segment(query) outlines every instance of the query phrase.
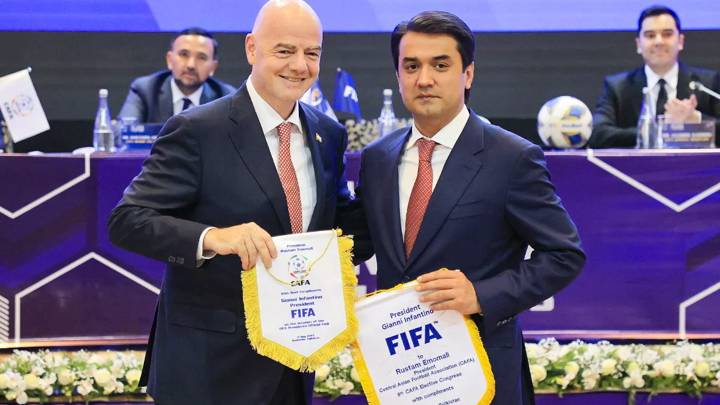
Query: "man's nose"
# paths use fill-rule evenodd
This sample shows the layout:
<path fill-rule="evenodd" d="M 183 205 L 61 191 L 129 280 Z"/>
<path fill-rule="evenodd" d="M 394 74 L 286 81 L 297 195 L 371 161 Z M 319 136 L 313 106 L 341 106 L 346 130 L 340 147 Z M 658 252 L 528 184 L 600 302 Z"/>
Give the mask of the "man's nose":
<path fill-rule="evenodd" d="M 431 69 L 428 67 L 421 67 L 418 73 L 418 86 L 421 87 L 427 87 L 432 86 L 434 80 L 433 77 Z"/>
<path fill-rule="evenodd" d="M 305 73 L 308 69 L 308 65 L 304 53 L 298 52 L 291 57 L 289 62 L 289 66 L 292 71 L 300 73 Z"/>

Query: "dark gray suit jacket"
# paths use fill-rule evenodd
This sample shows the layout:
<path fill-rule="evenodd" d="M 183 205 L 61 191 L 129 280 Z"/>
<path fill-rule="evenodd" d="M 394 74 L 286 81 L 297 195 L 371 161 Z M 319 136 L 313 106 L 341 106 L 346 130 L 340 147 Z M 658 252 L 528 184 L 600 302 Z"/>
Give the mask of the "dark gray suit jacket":
<path fill-rule="evenodd" d="M 290 372 L 283 365 L 257 354 L 250 346 L 246 333 L 240 276 L 241 264 L 238 255 L 217 256 L 196 269 L 196 250 L 200 235 L 207 226 L 226 227 L 253 221 L 274 236 L 292 233 L 285 195 L 258 119 L 251 103 L 247 89 L 243 86 L 235 94 L 186 111 L 169 119 L 139 174 L 128 187 L 109 221 L 110 240 L 121 247 L 167 263 L 144 369 L 149 375 L 148 391 L 160 404 L 177 405 L 266 405 L 277 389 L 290 389 L 278 386 L 283 373 Z M 350 212 L 350 197 L 344 172 L 344 154 L 348 135 L 343 127 L 315 109 L 301 103 L 300 116 L 311 152 L 317 189 L 317 202 L 309 226 L 309 231 L 346 227 L 344 214 Z M 312 390 L 313 374 L 304 373 L 307 404 Z M 364 260 L 368 255 L 356 251 L 359 260 Z"/>
<path fill-rule="evenodd" d="M 643 95 L 642 90 L 647 84 L 644 68 L 640 67 L 634 70 L 609 76 L 605 79 L 603 93 L 599 99 L 593 117 L 593 130 L 587 146 L 593 148 L 634 147 L 636 143 L 637 124 L 642 104 Z M 720 92 L 720 73 L 713 71 L 691 67 L 680 64 L 678 75 L 677 99 L 687 99 L 690 95 L 689 85 L 690 81 L 699 81 L 716 92 Z M 695 92 L 698 101 L 697 110 L 703 114 L 703 119 L 711 118 L 720 119 L 720 102 L 706 94 L 701 92 Z M 720 145 L 720 136 L 716 135 L 716 144 Z M 716 134 L 720 134 L 720 125 L 716 130 Z"/>
<path fill-rule="evenodd" d="M 474 316 L 484 342 L 496 381 L 496 394 L 493 404 L 502 405 L 533 404 L 533 391 L 521 331 L 516 316 L 558 292 L 580 273 L 585 260 L 576 228 L 561 204 L 550 181 L 541 148 L 496 126 L 484 123 L 472 112 L 448 158 L 430 200 L 411 255 L 406 260 L 400 221 L 398 167 L 411 132 L 406 128 L 385 136 L 363 151 L 358 192 L 366 214 L 377 261 L 378 289 L 384 289 L 413 280 L 422 274 L 444 267 L 463 271 L 474 286 L 484 316 Z M 528 244 L 535 248 L 531 260 L 523 260 Z"/>
<path fill-rule="evenodd" d="M 138 78 L 133 81 L 125 101 L 118 115 L 119 118 L 126 117 L 135 117 L 138 123 L 165 123 L 173 114 L 173 109 L 171 85 L 172 74 L 169 70 L 165 70 Z M 211 77 L 203 85 L 203 89 L 200 100 L 200 104 L 204 104 L 234 92 L 235 87 Z"/>

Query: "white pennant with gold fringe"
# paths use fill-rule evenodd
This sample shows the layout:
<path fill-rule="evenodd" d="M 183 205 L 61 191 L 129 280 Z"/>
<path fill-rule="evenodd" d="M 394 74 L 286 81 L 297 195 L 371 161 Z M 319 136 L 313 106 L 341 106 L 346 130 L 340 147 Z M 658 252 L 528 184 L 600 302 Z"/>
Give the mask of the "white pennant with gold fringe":
<path fill-rule="evenodd" d="M 357 340 L 353 347 L 354 362 L 365 394 L 370 405 L 437 404 L 470 404 L 487 405 L 492 401 L 495 391 L 495 384 L 490 364 L 475 323 L 470 319 L 453 310 L 433 312 L 427 304 L 419 302 L 419 293 L 415 291 L 416 281 L 368 296 L 356 304 L 356 311 L 360 327 Z"/>
<path fill-rule="evenodd" d="M 248 337 L 252 346 L 258 353 L 298 371 L 312 371 L 328 361 L 355 339 L 357 332 L 357 320 L 354 312 L 355 292 L 357 281 L 352 262 L 352 238 L 340 236 L 342 232 L 333 230 L 280 236 L 272 238 L 279 254 L 268 269 L 260 262 L 251 270 L 242 272 L 243 296 Z"/>

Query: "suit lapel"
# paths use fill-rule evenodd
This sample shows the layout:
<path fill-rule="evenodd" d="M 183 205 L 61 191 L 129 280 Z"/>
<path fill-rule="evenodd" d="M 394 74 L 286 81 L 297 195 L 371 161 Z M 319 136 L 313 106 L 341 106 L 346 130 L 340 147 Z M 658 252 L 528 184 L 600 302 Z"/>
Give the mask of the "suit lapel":
<path fill-rule="evenodd" d="M 676 99 L 686 99 L 690 97 L 689 84 L 692 79 L 689 73 L 685 67 L 680 63 L 678 71 L 678 79 L 676 91 Z"/>
<path fill-rule="evenodd" d="M 452 150 L 448 158 L 429 202 L 412 252 L 407 264 L 409 268 L 415 263 L 444 224 L 448 216 L 482 165 L 481 157 L 479 153 L 484 148 L 484 133 L 482 123 L 471 110 L 469 119 Z"/>
<path fill-rule="evenodd" d="M 201 105 L 207 103 L 216 99 L 217 97 L 211 86 L 206 81 L 203 85 L 203 89 L 201 93 L 200 102 Z"/>
<path fill-rule="evenodd" d="M 390 169 L 390 175 L 384 178 L 388 179 L 385 184 L 381 184 L 380 192 L 389 192 L 390 198 L 383 198 L 382 201 L 387 201 L 391 206 L 381 206 L 380 214 L 383 218 L 382 223 L 388 224 L 390 234 L 393 257 L 396 262 L 394 268 L 401 269 L 405 268 L 406 260 L 403 235 L 401 227 L 399 193 L 399 176 L 398 171 L 405 147 L 412 131 L 409 127 L 404 133 L 400 133 L 394 141 L 389 145 L 385 159 L 379 167 Z"/>
<path fill-rule="evenodd" d="M 153 121 L 163 122 L 169 118 L 173 116 L 173 107 L 171 85 L 171 80 L 174 80 L 171 73 L 166 79 L 160 89 L 160 92 L 158 96 L 158 115 L 159 119 L 154 119 Z"/>
<path fill-rule="evenodd" d="M 253 107 L 246 87 L 244 85 L 234 94 L 229 118 L 234 124 L 229 135 L 238 153 L 249 171 L 268 198 L 279 220 L 284 234 L 291 233 L 290 220 L 286 200 L 282 186 L 259 121 Z"/>
<path fill-rule="evenodd" d="M 629 92 L 629 96 L 631 97 L 631 104 L 630 104 L 635 111 L 635 121 L 637 121 L 637 117 L 639 117 L 643 102 L 643 90 L 647 85 L 647 79 L 643 67 L 636 69 L 632 77 L 632 88 Z"/>
<path fill-rule="evenodd" d="M 324 178 L 324 173 L 325 169 L 322 157 L 322 153 L 319 142 L 322 138 L 318 131 L 319 127 L 318 117 L 308 108 L 302 103 L 297 103 L 300 107 L 300 115 L 307 143 L 311 152 L 315 176 L 316 188 L 316 202 L 312 217 L 308 226 L 308 230 L 314 230 L 319 228 L 319 221 L 325 211 L 325 206 L 326 184 Z"/>

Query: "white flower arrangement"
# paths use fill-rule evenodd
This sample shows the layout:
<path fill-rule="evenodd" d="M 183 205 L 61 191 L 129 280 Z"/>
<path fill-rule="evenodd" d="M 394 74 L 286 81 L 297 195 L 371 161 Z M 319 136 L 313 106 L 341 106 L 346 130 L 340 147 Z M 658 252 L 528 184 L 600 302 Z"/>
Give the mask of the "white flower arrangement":
<path fill-rule="evenodd" d="M 696 344 L 684 341 L 669 345 L 614 345 L 606 341 L 587 343 L 580 341 L 562 345 L 554 339 L 545 339 L 538 343 L 526 343 L 532 379 L 536 392 L 561 394 L 570 392 L 628 391 L 631 403 L 636 392 L 648 392 L 652 394 L 682 392 L 698 398 L 704 392 L 720 392 L 720 343 Z M 327 366 L 316 372 L 315 393 L 334 397 L 347 394 L 341 389 L 352 384 L 355 388 L 348 393 L 362 394 L 354 367 L 342 359 L 348 354 L 344 353 L 333 359 Z"/>
<path fill-rule="evenodd" d="M 357 394 L 362 394 L 362 388 L 360 384 L 358 374 L 353 364 L 352 356 L 349 349 L 346 348 L 337 356 L 330 360 L 330 362 L 316 370 L 316 375 L 314 392 L 319 395 L 328 396 L 334 399 L 342 395 Z"/>
<path fill-rule="evenodd" d="M 90 353 L 85 351 L 71 352 L 52 352 L 45 350 L 34 352 L 17 350 L 0 362 L 0 401 L 5 400 L 20 404 L 24 404 L 31 400 L 35 402 L 48 402 L 50 398 L 79 396 L 86 400 L 104 396 L 141 392 L 138 386 L 143 360 L 143 354 L 139 352 L 100 352 Z"/>
<path fill-rule="evenodd" d="M 705 392 L 720 392 L 720 344 L 712 343 L 700 344 L 681 342 L 669 345 L 613 345 L 608 342 L 588 343 L 577 341 L 563 345 L 551 338 L 539 342 L 526 344 L 533 384 L 537 393 L 595 392 L 604 391 L 628 391 L 632 402 L 636 392 L 647 392 L 654 394 L 669 392 L 682 392 L 698 398 Z M 102 397 L 133 396 L 139 398 L 147 398 L 138 387 L 144 354 L 140 352 L 52 352 L 45 350 L 34 352 L 15 350 L 13 354 L 0 359 L 0 402 L 19 403 L 56 401 L 63 397 L 86 401 Z M 316 371 L 315 394 L 336 398 L 342 395 L 363 394 L 349 349 L 345 350 Z"/>
<path fill-rule="evenodd" d="M 348 143 L 347 150 L 352 152 L 361 151 L 362 149 L 380 136 L 380 125 L 377 119 L 356 121 L 351 119 L 345 122 L 345 126 L 348 133 Z M 412 124 L 412 119 L 403 118 L 399 118 L 395 126 L 395 130 L 413 125 Z"/>
<path fill-rule="evenodd" d="M 654 394 L 668 392 L 682 392 L 695 397 L 700 397 L 703 392 L 720 392 L 720 345 L 715 343 L 697 344 L 684 341 L 669 345 L 614 345 L 604 341 L 593 344 L 577 341 L 562 346 L 554 339 L 545 339 L 536 344 L 526 344 L 533 381 L 536 392 L 553 393 L 593 391 L 629 391 L 632 398 L 636 392 L 647 392 Z"/>

